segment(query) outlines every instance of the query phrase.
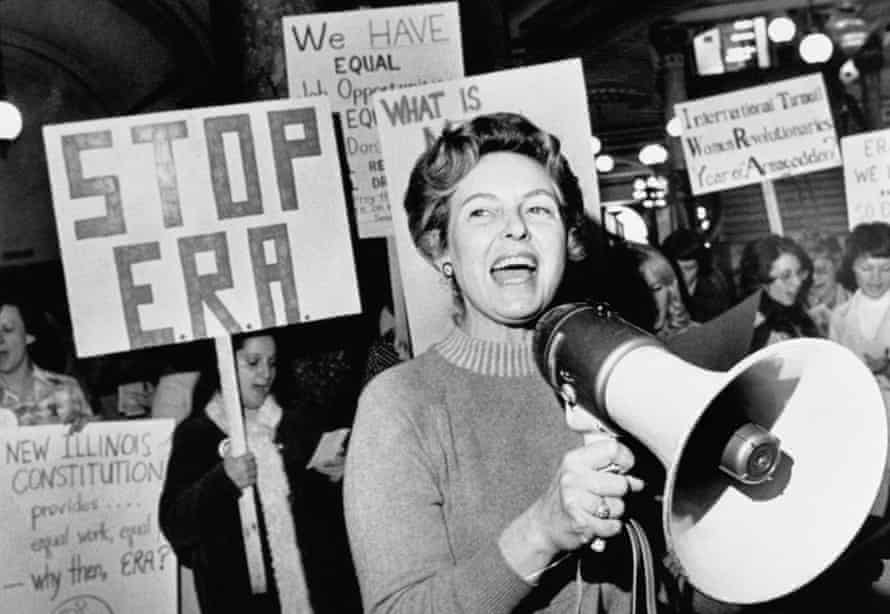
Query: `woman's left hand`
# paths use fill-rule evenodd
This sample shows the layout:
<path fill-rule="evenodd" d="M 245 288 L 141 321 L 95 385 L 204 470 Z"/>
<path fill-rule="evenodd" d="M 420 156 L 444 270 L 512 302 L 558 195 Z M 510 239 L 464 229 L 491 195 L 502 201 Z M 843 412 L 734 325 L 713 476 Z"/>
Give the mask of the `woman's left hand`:
<path fill-rule="evenodd" d="M 344 474 L 345 466 L 345 451 L 341 450 L 334 458 L 326 460 L 313 467 L 317 471 L 328 477 L 331 482 L 335 483 L 341 480 Z"/>
<path fill-rule="evenodd" d="M 70 425 L 66 435 L 69 436 L 76 434 L 82 431 L 87 424 L 95 419 L 95 417 L 91 415 L 79 412 L 71 412 L 64 417 L 62 424 Z"/>

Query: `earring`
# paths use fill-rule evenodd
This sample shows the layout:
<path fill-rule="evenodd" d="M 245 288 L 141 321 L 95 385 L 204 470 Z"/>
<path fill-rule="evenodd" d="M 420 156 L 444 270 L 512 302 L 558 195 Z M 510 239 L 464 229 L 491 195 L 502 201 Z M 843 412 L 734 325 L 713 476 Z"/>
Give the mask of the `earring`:
<path fill-rule="evenodd" d="M 454 275 L 453 265 L 449 262 L 442 263 L 442 273 L 446 279 L 451 279 Z"/>

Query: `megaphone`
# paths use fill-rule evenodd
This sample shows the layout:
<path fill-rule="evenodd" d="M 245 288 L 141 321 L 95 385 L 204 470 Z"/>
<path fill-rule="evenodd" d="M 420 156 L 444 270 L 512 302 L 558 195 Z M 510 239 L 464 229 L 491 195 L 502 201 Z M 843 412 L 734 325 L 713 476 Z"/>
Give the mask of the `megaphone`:
<path fill-rule="evenodd" d="M 573 303 L 556 306 L 542 316 L 535 330 L 535 357 L 541 372 L 569 406 L 581 407 L 605 429 L 632 436 L 656 455 L 667 471 L 661 522 L 665 537 L 692 585 L 715 600 L 748 605 L 781 597 L 809 583 L 832 564 L 850 544 L 866 518 L 882 482 L 887 454 L 887 420 L 882 397 L 873 375 L 855 354 L 841 345 L 822 339 L 793 339 L 765 347 L 741 360 L 727 372 L 712 371 L 686 362 L 668 350 L 659 340 L 622 320 L 603 304 Z"/>

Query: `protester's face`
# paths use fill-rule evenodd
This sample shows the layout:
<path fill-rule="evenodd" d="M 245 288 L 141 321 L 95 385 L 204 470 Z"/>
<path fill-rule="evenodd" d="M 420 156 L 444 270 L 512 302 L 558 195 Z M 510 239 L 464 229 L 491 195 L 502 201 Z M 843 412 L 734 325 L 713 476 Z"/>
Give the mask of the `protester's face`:
<path fill-rule="evenodd" d="M 260 407 L 269 393 L 277 372 L 276 365 L 276 345 L 274 339 L 270 336 L 265 335 L 248 338 L 236 353 L 236 358 L 239 388 L 243 406 L 247 409 L 256 409 Z"/>
<path fill-rule="evenodd" d="M 653 296 L 657 309 L 656 320 L 653 327 L 657 331 L 663 328 L 667 321 L 669 304 L 671 296 L 671 289 L 669 284 L 664 283 L 652 269 L 651 267 L 644 264 L 640 269 L 643 276 Z"/>
<path fill-rule="evenodd" d="M 825 256 L 818 256 L 813 259 L 813 277 L 811 289 L 816 294 L 820 296 L 834 288 L 836 285 L 836 269 L 834 261 L 830 258 Z"/>
<path fill-rule="evenodd" d="M 35 340 L 26 330 L 25 325 L 18 307 L 10 305 L 3 305 L 0 309 L 0 373 L 5 374 L 14 373 L 24 365 L 28 365 L 28 345 Z"/>
<path fill-rule="evenodd" d="M 882 297 L 890 288 L 890 258 L 878 258 L 865 255 L 856 259 L 853 264 L 853 270 L 858 288 L 868 297 L 876 299 Z"/>
<path fill-rule="evenodd" d="M 796 301 L 803 284 L 808 278 L 809 272 L 802 268 L 800 261 L 793 253 L 782 253 L 773 263 L 770 272 L 771 282 L 767 285 L 766 290 L 770 297 L 780 304 L 787 306 L 793 305 Z"/>
<path fill-rule="evenodd" d="M 678 260 L 677 263 L 683 277 L 686 288 L 690 290 L 694 289 L 696 284 L 699 272 L 699 264 L 694 258 L 689 260 Z"/>
<path fill-rule="evenodd" d="M 460 182 L 450 200 L 448 249 L 439 262 L 452 262 L 456 281 L 463 295 L 466 308 L 465 325 L 469 332 L 483 337 L 503 326 L 515 326 L 529 322 L 541 313 L 553 299 L 564 270 L 566 257 L 566 229 L 560 213 L 560 193 L 546 170 L 537 162 L 525 156 L 510 152 L 495 152 L 484 155 L 475 166 Z"/>

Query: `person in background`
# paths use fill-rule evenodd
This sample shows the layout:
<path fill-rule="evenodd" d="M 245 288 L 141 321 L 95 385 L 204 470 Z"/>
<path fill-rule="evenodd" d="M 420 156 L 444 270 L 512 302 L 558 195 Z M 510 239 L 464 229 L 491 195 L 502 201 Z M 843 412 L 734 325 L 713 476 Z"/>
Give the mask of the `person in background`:
<path fill-rule="evenodd" d="M 652 329 L 655 335 L 662 339 L 666 339 L 683 332 L 694 323 L 686 306 L 677 274 L 665 256 L 655 247 L 640 243 L 628 243 L 627 248 L 635 255 L 640 273 L 646 281 L 656 308 L 656 316 Z"/>
<path fill-rule="evenodd" d="M 347 459 L 344 494 L 347 525 L 366 613 L 530 612 L 631 612 L 631 564 L 624 539 L 611 540 L 602 555 L 591 552 L 591 539 L 615 537 L 622 529 L 627 496 L 645 485 L 631 473 L 636 459 L 624 444 L 608 437 L 585 445 L 580 435 L 568 428 L 558 399 L 537 370 L 532 343 L 535 324 L 554 299 L 568 259 L 584 257 L 575 232 L 584 217 L 580 187 L 560 150 L 559 141 L 519 115 L 496 112 L 448 128 L 416 162 L 404 202 L 415 245 L 452 288 L 455 299 L 455 325 L 442 340 L 415 358 L 381 372 L 362 391 Z"/>
<path fill-rule="evenodd" d="M 842 250 L 837 237 L 816 232 L 805 234 L 801 239 L 801 244 L 813 263 L 812 283 L 807 296 L 806 304 L 810 317 L 814 320 L 823 336 L 828 336 L 831 311 L 851 298 L 851 294 L 838 280 L 837 273 L 841 263 Z"/>
<path fill-rule="evenodd" d="M 890 391 L 890 291 L 890 225 L 881 221 L 857 225 L 848 238 L 838 274 L 839 281 L 854 291 L 849 301 L 835 307 L 831 314 L 828 337 L 847 347 L 859 356 L 876 376 L 883 389 Z"/>
<path fill-rule="evenodd" d="M 693 320 L 699 322 L 705 322 L 725 312 L 734 302 L 733 285 L 715 264 L 710 250 L 696 232 L 687 228 L 678 228 L 668 235 L 660 246 L 661 250 L 681 277 L 687 296 L 686 302 Z"/>
<path fill-rule="evenodd" d="M 41 368 L 33 359 L 34 347 L 50 334 L 41 324 L 40 311 L 25 296 L 5 291 L 0 297 L 0 427 L 65 423 L 72 425 L 73 430 L 78 430 L 93 417 L 93 412 L 78 381 L 73 377 Z"/>
<path fill-rule="evenodd" d="M 276 339 L 269 332 L 236 335 L 233 339 L 239 396 L 243 407 L 247 452 L 235 457 L 228 442 L 231 426 L 220 395 L 219 374 L 215 367 L 203 370 L 195 387 L 191 414 L 175 428 L 170 459 L 159 506 L 160 527 L 182 563 L 193 570 L 199 605 L 205 614 L 237 611 L 267 613 L 311 611 L 301 552 L 297 539 L 294 503 L 300 500 L 300 478 L 312 449 L 304 443 L 300 412 L 290 405 L 277 374 L 279 357 Z M 253 595 L 246 560 L 238 502 L 244 488 L 256 486 L 263 564 L 269 591 Z"/>
<path fill-rule="evenodd" d="M 819 330 L 806 311 L 805 302 L 811 281 L 812 263 L 804 250 L 792 239 L 776 235 L 768 235 L 745 244 L 740 263 L 740 280 L 744 297 L 762 290 L 758 311 L 755 317 L 751 348 L 752 352 L 766 346 L 783 340 L 800 337 L 820 337 Z"/>
<path fill-rule="evenodd" d="M 836 278 L 853 294 L 849 300 L 836 306 L 830 316 L 828 337 L 846 347 L 859 356 L 876 377 L 890 420 L 890 224 L 883 222 L 871 222 L 857 225 L 846 240 Z M 887 612 L 890 592 L 890 536 L 887 531 L 890 524 L 890 457 L 885 466 L 885 477 L 872 508 L 872 512 L 860 533 L 861 538 L 866 539 L 867 547 L 861 547 L 843 577 L 846 591 L 858 587 L 863 604 L 853 604 L 849 611 L 866 612 Z"/>

